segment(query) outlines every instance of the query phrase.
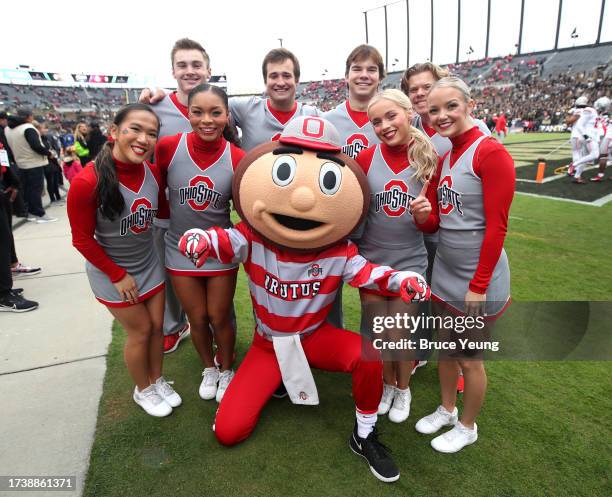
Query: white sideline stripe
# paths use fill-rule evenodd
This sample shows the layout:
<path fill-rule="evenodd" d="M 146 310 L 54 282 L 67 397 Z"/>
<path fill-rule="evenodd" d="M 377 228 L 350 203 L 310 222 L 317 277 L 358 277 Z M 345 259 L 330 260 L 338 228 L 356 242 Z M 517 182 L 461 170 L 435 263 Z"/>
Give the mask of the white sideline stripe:
<path fill-rule="evenodd" d="M 611 201 L 612 201 L 612 193 L 611 193 L 593 202 L 592 203 L 597 206 L 600 207 Z"/>
<path fill-rule="evenodd" d="M 547 195 L 543 195 L 531 193 L 517 191 L 514 193 L 522 195 L 539 198 L 543 198 L 565 202 L 574 203 L 581 205 L 596 207 L 601 207 L 612 200 L 612 194 L 607 195 L 603 197 L 592 202 L 589 202 L 571 199 L 559 197 L 555 197 Z"/>
<path fill-rule="evenodd" d="M 550 176 L 543 179 L 542 183 L 546 183 L 557 180 L 569 177 L 565 174 L 555 174 L 557 175 Z M 536 180 L 525 179 L 521 178 L 516 178 L 516 182 L 517 181 L 529 183 L 537 183 Z M 594 169 L 598 167 L 598 165 L 594 165 L 583 168 L 583 172 L 586 171 Z"/>

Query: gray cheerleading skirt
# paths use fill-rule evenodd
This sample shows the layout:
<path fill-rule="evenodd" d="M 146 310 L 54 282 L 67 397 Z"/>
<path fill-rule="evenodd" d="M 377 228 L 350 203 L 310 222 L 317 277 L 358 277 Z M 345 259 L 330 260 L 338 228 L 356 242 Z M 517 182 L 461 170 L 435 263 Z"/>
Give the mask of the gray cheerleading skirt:
<path fill-rule="evenodd" d="M 133 272 L 126 268 L 131 276 L 135 279 L 139 295 L 139 302 L 146 300 L 164 289 L 165 285 L 165 273 L 162 265 L 155 251 L 151 250 L 146 260 L 138 263 L 139 270 Z M 86 261 L 86 273 L 93 292 L 97 300 L 109 307 L 127 307 L 133 304 L 124 301 L 108 276 L 90 263 Z"/>
<path fill-rule="evenodd" d="M 358 243 L 359 253 L 368 261 L 376 264 L 388 266 L 395 270 L 406 271 L 412 271 L 425 276 L 428 264 L 427 255 L 427 251 L 422 240 L 418 243 L 410 246 L 382 246 L 374 243 L 370 240 L 361 238 Z"/>
<path fill-rule="evenodd" d="M 222 276 L 238 272 L 238 264 L 223 264 L 213 257 L 209 257 L 201 268 L 197 268 L 188 258 L 179 251 L 178 244 L 180 237 L 169 229 L 165 235 L 165 265 L 168 272 L 173 275 L 184 276 L 209 277 L 214 276 Z"/>
<path fill-rule="evenodd" d="M 460 231 L 439 229 L 440 236 L 433 268 L 431 287 L 433 299 L 442 302 L 461 313 L 465 312 L 465 298 L 469 285 L 476 271 L 480 257 L 480 252 L 485 231 Z M 486 301 L 485 312 L 488 317 L 496 317 L 502 313 L 508 305 L 510 297 L 510 272 L 506 253 L 503 249 L 493 272 L 486 294 Z"/>

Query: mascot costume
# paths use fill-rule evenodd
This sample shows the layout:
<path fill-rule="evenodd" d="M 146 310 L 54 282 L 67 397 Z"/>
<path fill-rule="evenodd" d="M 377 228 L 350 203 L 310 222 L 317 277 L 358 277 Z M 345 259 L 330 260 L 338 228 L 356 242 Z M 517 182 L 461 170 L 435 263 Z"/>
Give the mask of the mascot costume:
<path fill-rule="evenodd" d="M 387 449 L 379 442 L 375 425 L 383 387 L 381 358 L 367 339 L 355 333 L 332 326 L 325 321 L 342 280 L 353 287 L 372 289 L 382 295 L 402 296 L 409 303 L 429 298 L 429 289 L 421 275 L 371 263 L 364 259 L 347 237 L 362 221 L 368 211 L 370 195 L 365 175 L 354 160 L 342 153 L 338 132 L 331 123 L 318 117 L 307 116 L 294 119 L 288 124 L 278 141 L 262 144 L 247 154 L 238 165 L 233 178 L 233 202 L 242 221 L 233 228 L 190 229 L 179 241 L 180 251 L 200 267 L 209 256 L 223 263 L 241 262 L 247 274 L 256 325 L 253 342 L 223 398 L 216 415 L 214 429 L 220 444 L 231 445 L 244 441 L 253 431 L 263 408 L 282 381 L 293 404 L 318 405 L 317 389 L 309 367 L 352 374 L 352 392 L 356 407 L 356 422 L 348 443 L 353 452 L 365 458 L 373 474 L 384 482 L 399 480 L 399 472 Z"/>

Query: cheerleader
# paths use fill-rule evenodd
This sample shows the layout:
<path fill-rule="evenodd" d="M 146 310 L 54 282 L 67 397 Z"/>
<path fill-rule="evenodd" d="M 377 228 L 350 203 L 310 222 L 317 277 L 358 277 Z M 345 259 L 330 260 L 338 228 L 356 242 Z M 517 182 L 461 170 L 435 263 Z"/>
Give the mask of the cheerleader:
<path fill-rule="evenodd" d="M 136 385 L 132 398 L 149 414 L 158 417 L 169 415 L 182 400 L 162 375 L 163 345 L 162 327 L 164 303 L 164 272 L 154 250 L 150 226 L 159 209 L 167 209 L 157 170 L 146 161 L 153 155 L 160 123 L 155 114 L 144 104 L 131 104 L 123 107 L 116 115 L 110 130 L 114 142 L 106 144 L 94 162 L 90 164 L 72 181 L 68 197 L 68 215 L 71 227 L 73 244 L 87 260 L 86 271 L 93 293 L 120 323 L 127 333 L 124 356 L 128 370 Z"/>
<path fill-rule="evenodd" d="M 424 133 L 431 141 L 438 156 L 441 157 L 451 149 L 452 145 L 448 137 L 441 135 L 432 127 L 428 111 L 427 96 L 435 82 L 450 75 L 448 70 L 430 62 L 414 64 L 406 70 L 401 81 L 401 89 L 409 98 L 416 114 L 413 116 L 412 125 Z M 438 233 L 425 233 L 424 238 L 428 256 L 427 281 L 431 283 L 431 277 L 438 241 Z M 477 118 L 472 120 L 485 135 L 491 134 L 485 123 Z M 457 391 L 462 393 L 464 388 L 464 378 L 460 374 L 457 385 Z M 414 370 L 426 364 L 428 360 L 420 360 L 415 363 Z"/>
<path fill-rule="evenodd" d="M 435 83 L 428 96 L 429 115 L 433 126 L 440 135 L 451 139 L 452 149 L 441 159 L 426 196 L 420 196 L 411 203 L 413 215 L 418 226 L 425 231 L 432 231 L 439 226 L 440 237 L 432 274 L 432 296 L 454 314 L 474 316 L 486 316 L 488 324 L 483 330 L 473 330 L 479 334 L 471 338 L 478 340 L 489 332 L 491 320 L 503 313 L 509 301 L 510 277 L 507 257 L 503 245 L 507 229 L 508 215 L 514 192 L 515 172 L 512 158 L 500 143 L 486 136 L 475 126 L 470 114 L 474 106 L 469 87 L 460 78 L 446 77 Z M 445 426 L 454 426 L 451 430 L 433 439 L 431 445 L 436 450 L 447 453 L 456 452 L 477 440 L 476 418 L 481 408 L 486 391 L 487 379 L 482 358 L 470 357 L 467 351 L 454 357 L 441 358 L 439 365 L 442 404 L 433 413 L 416 422 L 416 431 L 430 435 Z M 457 392 L 455 387 L 460 369 L 465 376 L 464 408 L 460 418 L 456 407 Z M 455 338 L 454 331 L 446 338 L 439 329 L 439 339 L 445 340 Z"/>
<path fill-rule="evenodd" d="M 165 237 L 165 264 L 177 296 L 190 322 L 192 340 L 204 367 L 199 393 L 200 397 L 207 400 L 215 398 L 220 402 L 233 376 L 232 364 L 234 355 L 235 333 L 231 317 L 231 312 L 238 268 L 237 264 L 222 264 L 211 259 L 201 268 L 194 268 L 193 264 L 178 251 L 178 241 L 185 231 L 194 226 L 205 229 L 215 226 L 230 228 L 230 206 L 233 171 L 245 153 L 237 147 L 238 138 L 234 128 L 229 124 L 228 97 L 222 89 L 208 84 L 201 84 L 190 91 L 188 99 L 188 116 L 193 131 L 161 138 L 156 149 L 156 163 L 160 170 L 163 185 L 168 187 L 170 216 L 169 227 Z M 208 326 L 212 325 L 220 366 L 216 367 L 213 355 L 213 339 Z"/>
<path fill-rule="evenodd" d="M 377 264 L 386 265 L 405 271 L 412 271 L 424 275 L 427 268 L 427 255 L 422 232 L 416 227 L 408 203 L 427 188 L 427 178 L 434 174 L 437 163 L 437 157 L 431 142 L 419 131 L 411 125 L 412 107 L 408 98 L 400 90 L 388 89 L 373 97 L 368 106 L 369 119 L 378 138 L 382 143 L 361 152 L 356 159 L 366 173 L 371 193 L 371 201 L 363 235 L 357 242 L 361 254 L 367 259 Z M 411 395 L 409 384 L 414 362 L 402 356 L 383 361 L 384 390 L 378 411 L 380 415 L 389 413 L 389 420 L 399 423 L 406 420 L 410 413 Z M 370 309 L 379 315 L 393 316 L 397 313 L 417 314 L 418 304 L 406 304 L 398 297 L 387 297 L 362 289 L 360 293 L 362 304 L 362 317 L 371 314 Z M 364 318 L 362 328 L 367 327 L 368 319 Z M 398 334 L 396 330 L 389 339 Z M 411 331 L 403 330 L 404 335 Z"/>

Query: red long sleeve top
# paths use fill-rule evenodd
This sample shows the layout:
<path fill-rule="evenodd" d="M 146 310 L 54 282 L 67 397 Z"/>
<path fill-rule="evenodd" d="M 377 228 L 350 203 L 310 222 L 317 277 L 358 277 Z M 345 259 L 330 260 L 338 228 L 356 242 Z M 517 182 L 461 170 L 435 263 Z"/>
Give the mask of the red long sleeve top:
<path fill-rule="evenodd" d="M 70 186 L 67 203 L 67 211 L 72 233 L 72 244 L 89 262 L 107 275 L 113 283 L 122 279 L 127 272 L 113 261 L 98 243 L 94 237 L 96 226 L 96 218 L 99 202 L 96 194 L 97 178 L 93 163 L 89 163 L 79 175 L 75 177 Z M 135 191 L 139 190 L 145 177 L 144 163 L 139 164 L 123 163 L 114 159 L 115 166 L 119 182 L 128 188 Z M 156 166 L 149 164 L 160 186 L 158 201 L 158 214 L 167 216 L 168 206 Z"/>
<path fill-rule="evenodd" d="M 475 293 L 482 294 L 486 293 L 494 269 L 500 257 L 507 230 L 509 212 L 515 189 L 515 171 L 513 159 L 504 147 L 494 139 L 485 139 L 479 145 L 474 155 L 473 166 L 474 173 L 481 179 L 483 192 L 483 205 L 486 227 L 477 268 L 468 288 Z M 427 197 L 432 206 L 432 211 L 426 223 L 416 225 L 424 232 L 432 232 L 437 230 L 440 221 L 438 208 L 437 191 L 444 157 L 440 158 L 435 176 L 431 179 L 427 193 Z M 460 135 L 451 138 L 452 146 L 450 153 L 450 164 L 451 168 L 456 161 L 482 133 L 476 126 Z"/>

